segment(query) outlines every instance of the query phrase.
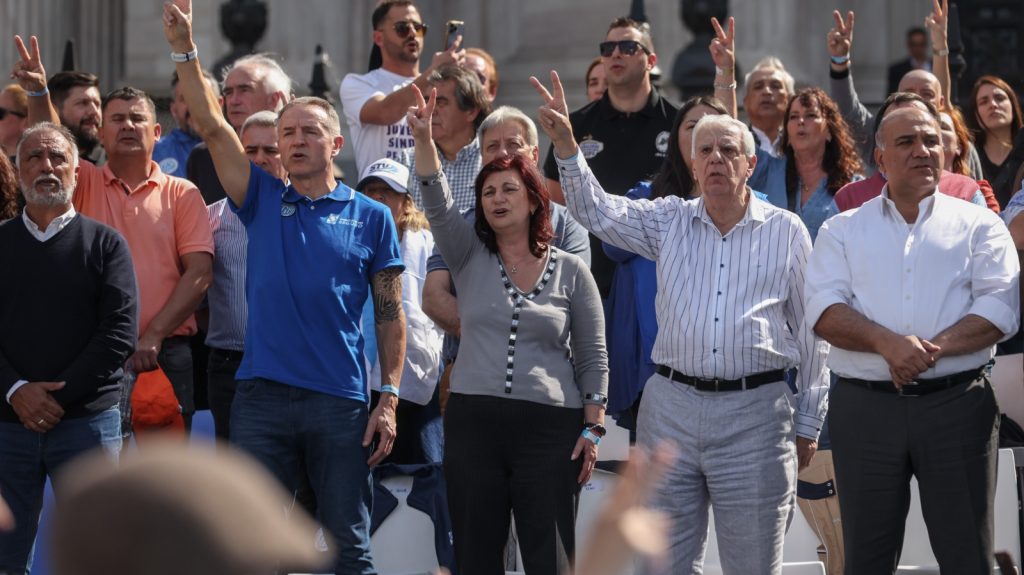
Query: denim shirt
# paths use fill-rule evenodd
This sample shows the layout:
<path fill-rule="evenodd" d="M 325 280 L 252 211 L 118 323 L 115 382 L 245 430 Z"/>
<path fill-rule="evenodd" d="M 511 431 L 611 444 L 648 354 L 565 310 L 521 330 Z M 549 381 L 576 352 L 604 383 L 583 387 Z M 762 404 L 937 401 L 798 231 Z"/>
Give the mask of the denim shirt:
<path fill-rule="evenodd" d="M 757 165 L 748 183 L 752 188 L 765 194 L 769 202 L 778 207 L 788 210 L 788 202 L 786 190 L 786 156 L 775 158 L 758 148 L 757 155 Z M 840 211 L 832 195 L 827 189 L 827 177 L 822 179 L 807 202 L 802 204 L 798 201 L 795 210 L 807 228 L 813 243 L 816 238 L 818 230 L 825 221 Z M 861 179 L 858 175 L 855 179 Z"/>

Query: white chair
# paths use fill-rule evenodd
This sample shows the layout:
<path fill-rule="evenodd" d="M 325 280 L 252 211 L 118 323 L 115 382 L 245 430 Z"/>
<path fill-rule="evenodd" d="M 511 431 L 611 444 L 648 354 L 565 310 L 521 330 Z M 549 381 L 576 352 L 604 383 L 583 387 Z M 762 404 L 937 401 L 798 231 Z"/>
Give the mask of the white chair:
<path fill-rule="evenodd" d="M 1016 564 L 1020 564 L 1021 557 L 1020 540 L 1019 507 L 1017 491 L 1017 477 L 1014 457 L 1012 449 L 1000 449 L 998 457 L 998 465 L 995 501 L 995 551 L 1008 551 Z M 906 530 L 898 573 L 912 573 L 916 574 L 931 573 L 939 574 L 937 562 L 931 548 L 921 510 L 917 481 L 913 479 L 911 483 L 911 504 L 906 524 Z"/>
<path fill-rule="evenodd" d="M 998 356 L 992 371 L 992 384 L 1001 412 L 1007 415 L 1020 425 L 1024 426 L 1024 354 L 1013 354 L 1009 355 Z"/>
<path fill-rule="evenodd" d="M 430 573 L 438 567 L 438 563 L 434 543 L 434 524 L 426 514 L 407 505 L 406 500 L 412 486 L 413 478 L 409 476 L 392 476 L 383 480 L 383 484 L 398 500 L 398 505 L 371 537 L 371 550 L 375 566 L 381 575 L 400 575 Z"/>

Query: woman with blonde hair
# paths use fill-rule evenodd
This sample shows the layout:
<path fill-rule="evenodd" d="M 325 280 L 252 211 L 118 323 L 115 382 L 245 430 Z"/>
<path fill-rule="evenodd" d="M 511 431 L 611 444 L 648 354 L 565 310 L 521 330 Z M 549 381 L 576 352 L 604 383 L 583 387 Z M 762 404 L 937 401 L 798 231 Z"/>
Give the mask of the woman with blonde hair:
<path fill-rule="evenodd" d="M 403 464 L 439 462 L 441 457 L 440 412 L 435 392 L 438 377 L 443 334 L 422 310 L 422 296 L 427 260 L 434 248 L 434 240 L 425 216 L 416 206 L 406 187 L 409 179 L 409 169 L 394 160 L 380 159 L 367 167 L 356 187 L 358 191 L 388 207 L 396 224 L 405 271 L 402 275 L 403 307 L 406 318 L 406 351 L 400 386 L 401 394 L 396 412 L 398 435 L 391 453 L 385 462 Z M 381 389 L 380 363 L 376 362 L 376 342 L 367 336 L 374 333 L 372 302 L 368 299 L 363 315 L 365 345 L 364 354 L 367 359 L 372 404 L 378 400 Z"/>

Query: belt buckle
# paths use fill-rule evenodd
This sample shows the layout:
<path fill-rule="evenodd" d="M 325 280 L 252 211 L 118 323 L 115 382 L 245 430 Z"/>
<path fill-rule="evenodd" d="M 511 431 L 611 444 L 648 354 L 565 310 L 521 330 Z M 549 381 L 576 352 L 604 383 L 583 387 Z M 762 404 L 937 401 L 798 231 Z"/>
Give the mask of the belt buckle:
<path fill-rule="evenodd" d="M 917 397 L 920 395 L 916 394 L 904 393 L 904 389 L 907 387 L 919 386 L 921 384 L 916 380 L 911 380 L 898 388 L 898 395 L 902 397 Z"/>

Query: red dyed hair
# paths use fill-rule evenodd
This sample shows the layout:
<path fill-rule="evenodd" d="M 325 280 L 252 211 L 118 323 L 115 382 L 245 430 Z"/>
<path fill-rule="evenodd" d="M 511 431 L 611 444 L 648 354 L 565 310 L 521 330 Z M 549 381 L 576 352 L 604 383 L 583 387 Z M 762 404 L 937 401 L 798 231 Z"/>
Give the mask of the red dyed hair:
<path fill-rule="evenodd" d="M 479 238 L 492 253 L 497 253 L 498 249 L 494 230 L 487 221 L 482 208 L 482 191 L 484 183 L 491 174 L 507 171 L 512 171 L 519 175 L 524 182 L 529 199 L 538 204 L 538 209 L 531 214 L 529 222 L 529 246 L 531 254 L 540 258 L 545 252 L 553 234 L 550 218 L 550 197 L 536 166 L 526 161 L 522 155 L 516 154 L 509 156 L 498 158 L 483 167 L 475 180 L 475 229 Z"/>

